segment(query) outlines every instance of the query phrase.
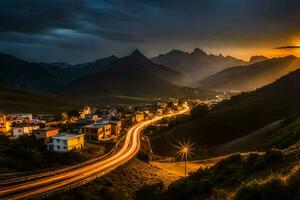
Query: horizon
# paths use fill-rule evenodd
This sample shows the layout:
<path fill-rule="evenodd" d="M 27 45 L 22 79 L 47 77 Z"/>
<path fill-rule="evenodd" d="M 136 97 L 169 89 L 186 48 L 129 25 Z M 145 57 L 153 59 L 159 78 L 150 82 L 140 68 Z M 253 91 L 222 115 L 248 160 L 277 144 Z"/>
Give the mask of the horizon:
<path fill-rule="evenodd" d="M 41 61 L 36 61 L 20 57 L 16 56 L 15 55 L 3 52 L 0 52 L 0 53 L 5 54 L 16 57 L 16 58 L 30 62 L 37 63 L 63 63 L 72 65 L 89 63 L 90 62 L 94 62 L 100 59 L 109 58 L 107 57 L 115 56 L 119 59 L 130 55 L 135 51 L 137 50 L 149 59 L 162 55 L 165 55 L 170 52 L 174 50 L 180 51 L 182 52 L 191 54 L 195 49 L 199 49 L 203 51 L 208 55 L 221 56 L 225 57 L 230 56 L 241 60 L 247 62 L 249 62 L 252 57 L 259 56 L 263 56 L 267 58 L 268 59 L 285 57 L 292 56 L 298 58 L 298 56 L 291 54 L 282 55 L 278 55 L 271 57 L 260 54 L 254 55 L 250 55 L 250 57 L 246 59 L 241 58 L 233 56 L 229 54 L 215 53 L 211 53 L 201 48 L 196 47 L 196 48 L 193 49 L 189 51 L 187 51 L 179 49 L 172 49 L 166 52 L 163 52 L 158 54 L 154 56 L 150 56 L 150 57 L 144 54 L 144 52 L 139 49 L 138 48 L 131 51 L 127 54 L 122 56 L 117 56 L 116 54 L 112 54 L 107 56 L 101 57 L 97 57 L 91 60 L 89 60 L 82 62 L 78 62 L 58 61 L 47 62 Z"/>

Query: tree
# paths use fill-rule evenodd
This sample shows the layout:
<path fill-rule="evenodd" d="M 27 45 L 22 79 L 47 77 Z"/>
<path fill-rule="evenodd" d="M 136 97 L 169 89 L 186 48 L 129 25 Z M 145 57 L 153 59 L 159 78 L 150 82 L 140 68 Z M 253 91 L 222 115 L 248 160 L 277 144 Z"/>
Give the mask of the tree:
<path fill-rule="evenodd" d="M 192 109 L 190 113 L 192 118 L 200 118 L 206 116 L 209 112 L 209 107 L 206 105 L 198 105 Z"/>
<path fill-rule="evenodd" d="M 67 113 L 69 117 L 79 117 L 80 115 L 78 110 L 73 109 L 73 110 L 68 111 Z"/>

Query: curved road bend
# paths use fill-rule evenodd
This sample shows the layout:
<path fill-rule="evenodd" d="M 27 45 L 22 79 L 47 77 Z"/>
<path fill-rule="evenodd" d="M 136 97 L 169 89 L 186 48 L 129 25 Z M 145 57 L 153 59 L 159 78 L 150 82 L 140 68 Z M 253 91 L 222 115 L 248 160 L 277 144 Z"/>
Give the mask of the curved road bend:
<path fill-rule="evenodd" d="M 190 107 L 185 107 L 184 109 L 176 113 L 169 114 L 139 123 L 130 128 L 127 133 L 123 147 L 120 150 L 113 153 L 102 159 L 95 162 L 88 163 L 80 167 L 64 171 L 64 173 L 52 174 L 46 177 L 42 176 L 37 178 L 33 180 L 29 180 L 25 182 L 16 184 L 5 187 L 1 187 L 0 192 L 0 199 L 26 199 L 35 198 L 48 195 L 56 192 L 76 187 L 83 184 L 96 178 L 104 175 L 108 173 L 112 170 L 123 164 L 135 156 L 139 150 L 140 146 L 140 134 L 143 129 L 148 125 L 163 118 L 182 114 L 188 111 Z"/>

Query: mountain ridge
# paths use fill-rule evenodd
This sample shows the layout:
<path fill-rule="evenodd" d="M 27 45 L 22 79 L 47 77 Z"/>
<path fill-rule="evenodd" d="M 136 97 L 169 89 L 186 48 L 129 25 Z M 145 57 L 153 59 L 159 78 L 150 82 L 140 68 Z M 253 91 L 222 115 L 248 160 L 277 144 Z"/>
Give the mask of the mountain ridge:
<path fill-rule="evenodd" d="M 158 64 L 154 63 L 146 57 L 139 51 L 137 49 L 128 56 L 119 59 L 107 66 L 108 70 L 91 75 L 74 81 L 69 84 L 60 91 L 61 94 L 77 97 L 76 93 L 95 96 L 100 95 L 118 95 L 133 96 L 156 97 L 187 96 L 196 95 L 194 89 L 184 88 L 175 85 L 183 76 L 181 73 Z M 85 90 L 89 87 L 89 91 Z"/>
<path fill-rule="evenodd" d="M 225 90 L 253 90 L 273 82 L 274 81 L 294 70 L 300 68 L 300 59 L 294 56 L 287 56 L 281 57 L 268 59 L 260 62 L 256 62 L 252 64 L 244 66 L 238 66 L 225 69 L 211 76 L 205 78 L 194 84 L 198 86 L 212 89 Z"/>
<path fill-rule="evenodd" d="M 202 78 L 206 77 L 222 70 L 229 67 L 241 65 L 246 65 L 248 62 L 229 56 L 224 57 L 222 54 L 218 55 L 208 54 L 200 48 L 196 48 L 190 53 L 179 50 L 174 49 L 170 51 L 165 54 L 160 54 L 159 56 L 151 58 L 151 60 L 159 64 L 161 64 L 178 71 L 183 73 L 189 76 L 193 80 L 198 80 Z"/>

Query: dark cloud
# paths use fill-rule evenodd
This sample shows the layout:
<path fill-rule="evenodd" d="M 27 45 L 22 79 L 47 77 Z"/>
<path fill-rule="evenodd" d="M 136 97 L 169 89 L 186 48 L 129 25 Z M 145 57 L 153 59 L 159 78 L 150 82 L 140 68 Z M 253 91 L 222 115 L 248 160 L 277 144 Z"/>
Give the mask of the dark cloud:
<path fill-rule="evenodd" d="M 33 59 L 37 58 L 43 61 L 51 61 L 50 58 L 66 56 L 70 62 L 76 62 L 102 56 L 112 53 L 121 55 L 128 53 L 131 49 L 140 48 L 152 54 L 174 48 L 191 48 L 197 46 L 205 49 L 219 46 L 223 48 L 249 46 L 253 47 L 270 45 L 271 41 L 277 43 L 274 45 L 288 44 L 286 39 L 299 33 L 300 21 L 298 13 L 300 6 L 298 0 L 245 0 L 241 1 L 231 0 L 190 0 L 186 1 L 178 0 L 169 1 L 165 0 L 78 0 L 9 0 L 0 2 L 0 51 L 15 52 L 19 55 L 23 54 L 29 59 L 31 51 Z M 41 52 L 45 53 L 48 47 L 49 55 L 36 55 Z M 76 52 L 72 58 L 73 51 L 81 52 L 79 58 Z M 41 47 L 44 51 L 36 51 Z"/>
<path fill-rule="evenodd" d="M 25 1 L 21 0 L 14 0 L 10 1 L 0 1 L 0 31 L 5 31 L 28 32 L 33 33 L 45 31 L 54 27 L 59 27 L 78 28 L 75 21 L 73 20 L 77 13 L 80 13 L 84 4 L 82 0 L 53 0 L 49 1 L 45 0 L 29 0 Z"/>
<path fill-rule="evenodd" d="M 275 47 L 274 49 L 296 49 L 300 48 L 300 46 L 283 46 L 279 47 Z"/>

